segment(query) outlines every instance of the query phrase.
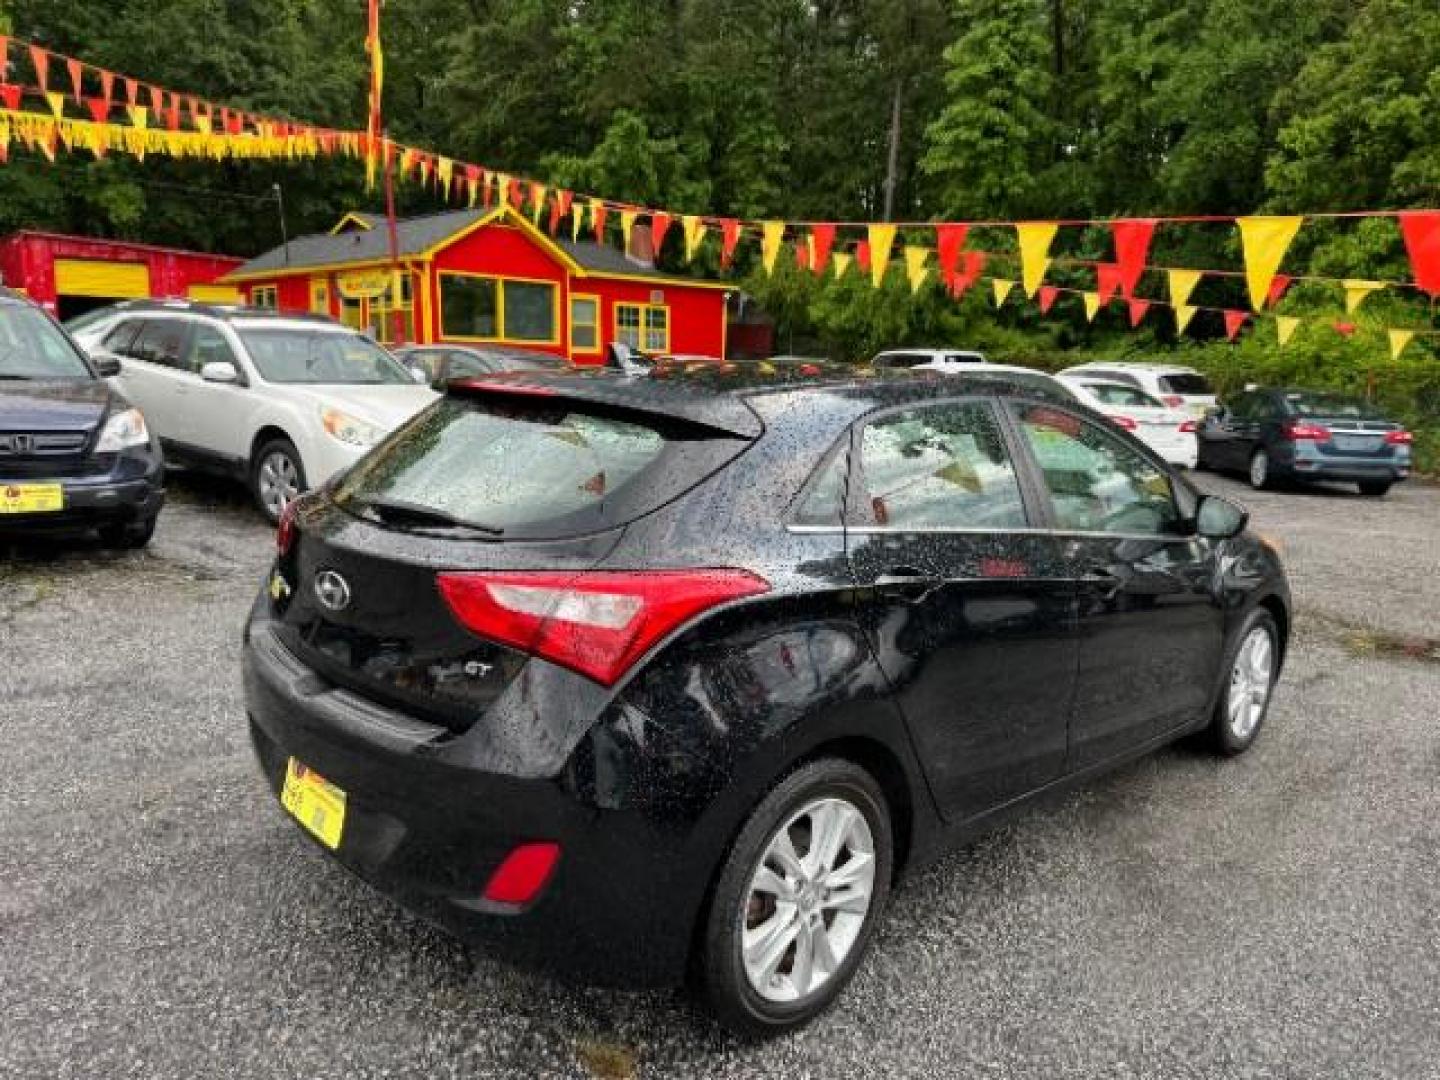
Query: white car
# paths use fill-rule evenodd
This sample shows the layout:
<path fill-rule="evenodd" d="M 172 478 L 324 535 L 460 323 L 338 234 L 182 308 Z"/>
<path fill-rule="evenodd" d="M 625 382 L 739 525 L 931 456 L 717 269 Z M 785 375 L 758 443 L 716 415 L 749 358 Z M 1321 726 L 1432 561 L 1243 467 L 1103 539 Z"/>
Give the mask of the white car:
<path fill-rule="evenodd" d="M 1181 409 L 1198 419 L 1217 406 L 1217 397 L 1213 387 L 1205 376 L 1192 368 L 1176 365 L 1122 362 L 1093 362 L 1063 370 L 1059 375 L 1098 379 L 1113 383 L 1119 383 L 1135 387 L 1158 399 L 1167 407 Z"/>
<path fill-rule="evenodd" d="M 152 299 L 122 301 L 89 311 L 64 322 L 64 327 L 81 347 L 87 351 L 95 350 L 114 327 L 124 318 L 145 312 L 168 311 L 187 313 L 201 309 L 199 302 L 182 299 L 157 300 Z M 205 305 L 206 310 L 212 310 L 211 305 Z"/>
<path fill-rule="evenodd" d="M 973 350 L 916 348 L 887 350 L 876 355 L 871 362 L 872 367 L 879 369 L 923 368 L 937 370 L 958 369 L 988 362 L 982 354 Z"/>
<path fill-rule="evenodd" d="M 1059 379 L 1085 404 L 1108 417 L 1116 425 L 1129 431 L 1169 463 L 1194 470 L 1198 458 L 1197 421 L 1189 412 L 1167 406 L 1157 398 L 1131 385 L 1088 376 L 1062 375 Z"/>
<path fill-rule="evenodd" d="M 1080 401 L 1078 395 L 1060 379 L 1045 372 L 1027 367 L 986 362 L 978 363 L 957 363 L 946 360 L 934 360 L 908 368 L 914 371 L 932 371 L 949 375 L 961 374 L 973 377 L 993 378 L 1010 382 L 1025 387 L 1055 394 L 1068 401 Z"/>
<path fill-rule="evenodd" d="M 274 521 L 293 498 L 350 466 L 390 432 L 439 397 L 430 387 L 417 384 L 415 376 L 369 338 L 322 316 L 292 316 L 254 309 L 182 308 L 148 305 L 125 312 L 91 351 L 120 358 L 122 372 L 113 378 L 121 392 L 141 409 L 160 438 L 168 461 L 235 475 L 248 483 L 261 510 Z"/>

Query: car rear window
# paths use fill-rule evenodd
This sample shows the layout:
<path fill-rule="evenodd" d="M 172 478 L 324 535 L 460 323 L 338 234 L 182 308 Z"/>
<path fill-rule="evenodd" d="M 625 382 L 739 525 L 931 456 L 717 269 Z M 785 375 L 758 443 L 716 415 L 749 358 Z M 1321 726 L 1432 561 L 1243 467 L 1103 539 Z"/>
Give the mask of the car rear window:
<path fill-rule="evenodd" d="M 1138 388 L 1112 383 L 1087 383 L 1082 384 L 1089 392 L 1106 405 L 1137 408 L 1164 408 L 1163 403 Z"/>
<path fill-rule="evenodd" d="M 1212 396 L 1214 391 L 1206 376 L 1195 373 L 1181 373 L 1159 376 L 1158 383 L 1162 391 L 1173 394 L 1192 396 Z"/>
<path fill-rule="evenodd" d="M 455 395 L 443 399 L 409 423 L 353 468 L 335 490 L 335 501 L 353 513 L 424 531 L 446 526 L 477 529 L 502 538 L 562 538 L 622 525 L 665 504 L 700 482 L 745 447 L 749 441 L 681 421 L 589 404 Z"/>
<path fill-rule="evenodd" d="M 1307 392 L 1293 392 L 1285 394 L 1286 409 L 1293 415 L 1305 418 L 1349 419 L 1363 419 L 1376 420 L 1384 418 L 1384 414 L 1364 400 L 1343 395 Z"/>

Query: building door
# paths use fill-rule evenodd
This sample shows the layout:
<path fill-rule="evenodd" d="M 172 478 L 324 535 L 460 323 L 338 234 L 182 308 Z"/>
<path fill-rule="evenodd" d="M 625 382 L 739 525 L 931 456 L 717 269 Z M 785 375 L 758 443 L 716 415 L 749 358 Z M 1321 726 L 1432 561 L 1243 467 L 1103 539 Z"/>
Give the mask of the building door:
<path fill-rule="evenodd" d="M 81 259 L 56 259 L 54 265 L 57 300 L 57 314 L 62 320 L 74 317 L 94 308 L 126 299 L 146 298 L 151 295 L 149 267 L 145 264 Z"/>

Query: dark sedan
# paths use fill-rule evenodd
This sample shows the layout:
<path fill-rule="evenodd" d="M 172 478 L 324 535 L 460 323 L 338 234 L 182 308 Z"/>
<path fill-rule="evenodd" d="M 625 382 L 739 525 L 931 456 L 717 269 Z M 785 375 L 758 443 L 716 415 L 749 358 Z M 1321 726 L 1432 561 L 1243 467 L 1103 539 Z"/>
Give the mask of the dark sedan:
<path fill-rule="evenodd" d="M 441 390 L 449 380 L 516 371 L 560 371 L 570 366 L 564 358 L 534 350 L 513 347 L 436 344 L 430 345 L 402 347 L 395 350 L 395 355 L 410 371 L 423 375 L 428 383 Z"/>
<path fill-rule="evenodd" d="M 859 965 L 897 876 L 1026 801 L 1198 732 L 1223 755 L 1244 752 L 1259 734 L 1286 649 L 1291 603 L 1276 553 L 1246 532 L 1241 508 L 1198 493 L 1142 445 L 1070 398 L 997 378 L 825 375 L 735 367 L 660 371 L 643 381 L 601 371 L 463 381 L 329 488 L 304 497 L 280 526 L 278 559 L 245 629 L 244 678 L 253 742 L 267 781 L 299 825 L 340 862 L 422 915 L 501 956 L 613 983 L 676 983 L 688 975 L 724 1024 L 754 1035 L 803 1024 L 832 1002 Z"/>
<path fill-rule="evenodd" d="M 1293 389 L 1256 389 L 1234 396 L 1208 415 L 1197 431 L 1199 469 L 1244 472 L 1255 489 L 1264 489 L 1283 479 L 1355 482 L 1363 495 L 1383 497 L 1395 483 L 1409 478 L 1413 435 L 1363 399 L 1334 393 Z"/>
<path fill-rule="evenodd" d="M 0 288 L 0 534 L 32 534 L 97 529 L 104 544 L 135 549 L 149 542 L 164 500 L 164 466 L 161 451 L 142 414 L 107 384 L 103 376 L 116 371 L 98 369 L 46 313 L 24 298 Z"/>

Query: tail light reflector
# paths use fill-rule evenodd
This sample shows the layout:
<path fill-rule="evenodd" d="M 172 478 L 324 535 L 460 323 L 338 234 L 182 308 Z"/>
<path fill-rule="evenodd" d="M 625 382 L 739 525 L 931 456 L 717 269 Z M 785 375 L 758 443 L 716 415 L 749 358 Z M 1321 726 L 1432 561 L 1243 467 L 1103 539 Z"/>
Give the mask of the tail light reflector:
<path fill-rule="evenodd" d="M 1110 417 L 1112 423 L 1121 428 L 1128 431 L 1135 431 L 1138 425 L 1136 421 L 1129 417 L 1120 415 Z"/>
<path fill-rule="evenodd" d="M 1389 445 L 1409 445 L 1413 443 L 1413 435 L 1408 430 L 1392 430 L 1385 435 L 1385 443 Z"/>
<path fill-rule="evenodd" d="M 1174 408 L 1178 408 L 1184 406 L 1184 397 L 1177 395 L 1166 395 L 1161 398 L 1163 402 L 1167 407 Z"/>
<path fill-rule="evenodd" d="M 1288 423 L 1284 429 L 1284 436 L 1293 441 L 1304 441 L 1327 442 L 1332 438 L 1329 429 L 1322 425 L 1300 421 Z"/>
<path fill-rule="evenodd" d="M 484 899 L 497 904 L 522 905 L 530 903 L 540 892 L 551 876 L 560 854 L 560 846 L 552 842 L 533 842 L 520 845 L 511 851 L 492 875 L 484 891 Z"/>
<path fill-rule="evenodd" d="M 278 554 L 283 557 L 288 554 L 294 542 L 296 535 L 295 519 L 296 509 L 296 503 L 292 501 L 283 508 L 278 524 L 276 535 L 276 543 Z"/>
<path fill-rule="evenodd" d="M 473 633 L 578 672 L 606 686 L 615 684 L 652 646 L 698 614 L 731 601 L 768 592 L 770 584 L 750 572 L 731 569 L 700 569 L 671 571 L 448 572 L 438 575 L 439 590 L 458 620 Z"/>
<path fill-rule="evenodd" d="M 1179 426 L 1177 430 L 1181 433 L 1196 433 L 1198 427 L 1197 422 L 1193 419 L 1183 421 Z"/>

